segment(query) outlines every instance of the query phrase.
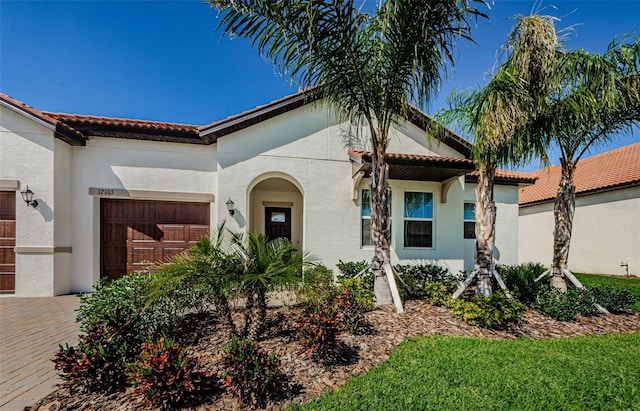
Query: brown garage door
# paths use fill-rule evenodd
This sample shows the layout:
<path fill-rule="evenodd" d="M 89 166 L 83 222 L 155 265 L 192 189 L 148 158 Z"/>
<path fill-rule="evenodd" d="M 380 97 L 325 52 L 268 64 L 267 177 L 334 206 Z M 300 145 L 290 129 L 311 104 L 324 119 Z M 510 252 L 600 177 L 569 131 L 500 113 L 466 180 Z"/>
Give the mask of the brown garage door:
<path fill-rule="evenodd" d="M 101 199 L 101 219 L 102 223 L 101 238 L 101 276 L 113 279 L 134 271 L 143 269 L 149 262 L 163 261 L 186 249 L 192 247 L 199 238 L 209 233 L 209 203 L 162 202 L 158 201 L 121 200 Z"/>
<path fill-rule="evenodd" d="M 4 192 L 0 191 L 0 294 L 10 294 L 15 292 L 15 252 L 14 254 L 16 228 L 15 223 L 15 192 Z"/>

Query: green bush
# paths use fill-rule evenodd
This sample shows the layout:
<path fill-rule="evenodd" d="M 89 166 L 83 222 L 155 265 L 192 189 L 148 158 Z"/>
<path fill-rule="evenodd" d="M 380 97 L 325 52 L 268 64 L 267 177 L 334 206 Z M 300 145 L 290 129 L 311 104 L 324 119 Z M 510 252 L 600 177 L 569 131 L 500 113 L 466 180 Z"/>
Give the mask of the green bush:
<path fill-rule="evenodd" d="M 304 269 L 302 287 L 301 291 L 303 296 L 307 299 L 319 299 L 331 289 L 334 287 L 333 271 L 321 264 L 313 266 Z"/>
<path fill-rule="evenodd" d="M 601 286 L 599 287 L 590 287 L 591 292 L 595 301 L 602 306 L 611 312 L 618 313 L 625 309 L 631 309 L 636 303 L 636 298 L 628 288 L 615 288 L 612 286 Z"/>
<path fill-rule="evenodd" d="M 440 280 L 438 281 L 432 281 L 426 284 L 425 289 L 425 294 L 431 304 L 435 306 L 445 306 L 450 307 L 452 302 L 452 296 L 458 287 L 459 285 L 457 281 L 451 280 Z"/>
<path fill-rule="evenodd" d="M 587 288 L 581 289 L 573 287 L 569 288 L 565 293 L 559 290 L 551 287 L 543 289 L 537 294 L 536 301 L 534 306 L 544 315 L 555 319 L 559 321 L 572 321 L 576 319 L 578 314 L 588 316 L 597 314 L 594 305 L 594 299 L 593 292 Z"/>
<path fill-rule="evenodd" d="M 224 354 L 222 361 L 224 369 L 222 376 L 225 386 L 229 391 L 238 396 L 243 404 L 263 408 L 269 399 L 277 399 L 284 393 L 285 376 L 281 373 L 277 356 L 273 353 L 267 354 L 260 350 L 257 342 L 235 337 L 223 348 Z"/>
<path fill-rule="evenodd" d="M 124 322 L 132 321 L 140 336 L 141 340 L 155 340 L 164 334 L 171 335 L 176 334 L 181 322 L 181 315 L 186 312 L 191 312 L 205 309 L 208 299 L 208 295 L 205 289 L 182 289 L 163 295 L 147 306 L 147 295 L 156 276 L 138 273 L 132 273 L 115 280 L 104 279 L 94 286 L 94 293 L 82 295 L 77 318 L 82 331 L 86 332 L 98 325 L 110 325 L 116 328 L 121 327 Z"/>
<path fill-rule="evenodd" d="M 375 309 L 375 294 L 373 286 L 373 274 L 366 274 L 361 277 L 355 278 L 346 278 L 338 277 L 338 283 L 353 293 L 354 296 L 359 305 L 365 312 Z"/>
<path fill-rule="evenodd" d="M 340 272 L 340 276 L 344 278 L 353 278 L 362 271 L 370 265 L 370 263 L 364 260 L 360 261 L 352 262 L 344 262 L 340 259 L 339 262 L 336 266 Z"/>
<path fill-rule="evenodd" d="M 144 397 L 145 407 L 158 407 L 164 410 L 176 409 L 178 405 L 191 402 L 201 393 L 213 373 L 199 370 L 201 358 L 192 356 L 187 347 L 182 347 L 170 339 L 161 337 L 158 341 L 142 345 L 140 354 L 135 361 L 128 366 L 128 380 L 134 387 L 134 394 Z"/>
<path fill-rule="evenodd" d="M 503 293 L 495 292 L 491 298 L 480 296 L 475 296 L 468 300 L 456 299 L 451 301 L 451 308 L 453 313 L 456 318 L 469 324 L 485 328 L 502 328 L 509 324 L 519 324 L 523 323 L 523 316 L 527 309 L 525 305 L 514 299 L 509 299 Z"/>
<path fill-rule="evenodd" d="M 458 276 L 453 275 L 445 268 L 432 264 L 423 264 L 419 265 L 397 265 L 394 267 L 399 276 L 402 281 L 398 282 L 399 291 L 403 299 L 419 299 L 428 297 L 427 286 L 430 282 L 448 280 L 459 280 Z"/>
<path fill-rule="evenodd" d="M 536 282 L 535 279 L 541 275 L 547 269 L 541 263 L 525 263 L 517 265 L 497 265 L 496 269 L 503 279 L 508 289 L 512 291 L 515 298 L 528 305 L 535 304 L 536 297 L 541 290 L 549 287 L 548 281 L 543 280 Z"/>

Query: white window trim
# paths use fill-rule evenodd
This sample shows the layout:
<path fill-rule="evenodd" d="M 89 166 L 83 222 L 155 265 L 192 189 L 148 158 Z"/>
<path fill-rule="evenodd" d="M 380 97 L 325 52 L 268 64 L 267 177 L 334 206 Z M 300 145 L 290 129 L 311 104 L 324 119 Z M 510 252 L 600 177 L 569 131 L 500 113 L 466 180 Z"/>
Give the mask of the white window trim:
<path fill-rule="evenodd" d="M 437 213 L 436 206 L 437 203 L 435 193 L 434 191 L 415 188 L 417 189 L 407 189 L 403 190 L 402 203 L 402 234 L 403 250 L 436 250 L 436 217 Z M 432 221 L 432 242 L 431 247 L 414 247 L 405 246 L 405 221 Z M 418 193 L 431 194 L 433 203 L 432 208 L 433 210 L 431 218 L 408 218 L 404 216 L 405 197 L 406 193 Z"/>

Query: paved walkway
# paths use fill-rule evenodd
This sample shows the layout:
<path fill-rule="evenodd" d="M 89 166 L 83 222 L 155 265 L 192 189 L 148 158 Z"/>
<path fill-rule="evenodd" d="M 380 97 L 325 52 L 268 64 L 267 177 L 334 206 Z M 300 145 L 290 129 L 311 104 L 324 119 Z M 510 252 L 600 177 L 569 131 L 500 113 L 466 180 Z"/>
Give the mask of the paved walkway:
<path fill-rule="evenodd" d="M 75 321 L 79 300 L 76 295 L 34 298 L 24 298 L 6 297 L 0 298 L 0 411 L 21 411 L 24 407 L 34 403 L 54 390 L 55 384 L 59 383 L 51 360 L 60 344 L 68 343 L 74 346 L 79 332 L 78 325 Z"/>

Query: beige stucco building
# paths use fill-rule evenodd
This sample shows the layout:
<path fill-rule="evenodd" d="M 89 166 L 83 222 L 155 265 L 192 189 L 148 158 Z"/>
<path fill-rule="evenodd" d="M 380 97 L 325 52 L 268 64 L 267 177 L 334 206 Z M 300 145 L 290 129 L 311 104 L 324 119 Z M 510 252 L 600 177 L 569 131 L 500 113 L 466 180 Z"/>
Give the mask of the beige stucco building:
<path fill-rule="evenodd" d="M 640 142 L 622 148 L 581 160 L 575 172 L 576 204 L 569 258 L 569 269 L 575 272 L 617 275 L 629 274 L 640 276 Z M 533 173 L 538 177 L 536 184 L 521 189 L 520 196 L 519 227 L 519 262 L 535 261 L 550 266 L 552 262 L 554 218 L 553 207 L 561 171 L 559 165 Z"/>
<path fill-rule="evenodd" d="M 5 295 L 40 296 L 89 291 L 101 277 L 114 278 L 143 267 L 151 261 L 163 260 L 181 251 L 223 220 L 231 230 L 263 232 L 272 237 L 285 236 L 301 249 L 307 250 L 331 269 L 339 261 L 370 259 L 373 255 L 369 234 L 367 188 L 371 160 L 365 147 L 345 147 L 345 135 L 350 135 L 349 124 L 338 122 L 329 109 L 302 92 L 209 125 L 201 126 L 41 112 L 5 95 L 0 95 L 0 271 L 0 287 Z M 454 271 L 473 268 L 473 238 L 465 239 L 465 225 L 473 224 L 474 163 L 470 160 L 471 144 L 453 133 L 440 140 L 428 137 L 425 130 L 430 118 L 416 109 L 410 120 L 392 130 L 389 152 L 391 198 L 393 263 L 435 262 Z M 496 257 L 500 263 L 511 264 L 518 262 L 518 186 L 534 182 L 531 178 L 505 172 L 496 189 L 498 216 L 496 235 Z M 26 205 L 21 194 L 28 188 L 37 204 Z"/>

